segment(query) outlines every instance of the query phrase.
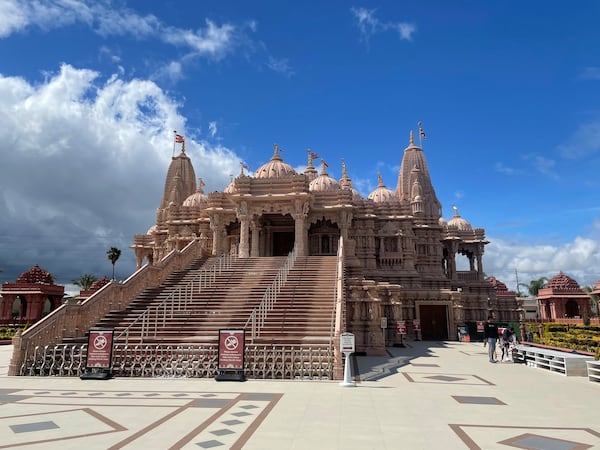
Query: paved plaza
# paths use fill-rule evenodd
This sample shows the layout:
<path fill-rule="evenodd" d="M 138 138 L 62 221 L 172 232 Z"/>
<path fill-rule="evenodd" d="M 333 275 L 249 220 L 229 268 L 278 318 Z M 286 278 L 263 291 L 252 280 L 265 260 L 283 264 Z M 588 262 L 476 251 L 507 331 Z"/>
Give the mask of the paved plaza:
<path fill-rule="evenodd" d="M 356 387 L 343 387 L 332 381 L 277 381 L 217 382 L 211 379 L 161 379 L 119 378 L 108 380 L 82 380 L 75 378 L 7 377 L 11 346 L 0 346 L 0 448 L 47 449 L 260 449 L 505 449 L 511 448 L 561 450 L 600 448 L 600 383 L 590 383 L 586 377 L 570 377 L 514 363 L 490 364 L 481 343 L 453 342 L 411 342 L 407 348 L 389 348 L 387 357 L 358 357 L 354 359 Z"/>

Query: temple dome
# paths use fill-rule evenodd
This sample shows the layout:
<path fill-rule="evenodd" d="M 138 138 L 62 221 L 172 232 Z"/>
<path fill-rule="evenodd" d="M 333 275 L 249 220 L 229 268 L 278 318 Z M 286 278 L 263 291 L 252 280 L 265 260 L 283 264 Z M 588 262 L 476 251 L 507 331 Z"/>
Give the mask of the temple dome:
<path fill-rule="evenodd" d="M 448 227 L 448 223 L 446 221 L 443 217 L 440 217 L 438 221 L 440 226 L 445 229 Z"/>
<path fill-rule="evenodd" d="M 263 165 L 258 169 L 256 171 L 254 177 L 260 179 L 277 178 L 295 175 L 297 174 L 293 168 L 289 164 L 285 163 L 279 154 L 279 147 L 274 143 L 274 154 L 270 161 Z"/>
<path fill-rule="evenodd" d="M 376 203 L 383 203 L 396 200 L 395 192 L 385 186 L 382 179 L 382 177 L 379 173 L 378 178 L 378 186 L 374 191 L 369 194 L 368 199 Z"/>
<path fill-rule="evenodd" d="M 309 191 L 314 192 L 330 192 L 339 191 L 341 188 L 338 182 L 334 178 L 330 177 L 326 171 L 327 164 L 322 160 L 322 167 L 321 174 L 316 178 L 310 182 L 309 187 Z"/>
<path fill-rule="evenodd" d="M 208 198 L 206 194 L 205 195 L 202 188 L 204 185 L 203 179 L 199 179 L 198 189 L 191 195 L 184 200 L 183 206 L 188 207 L 201 207 L 206 205 L 208 201 Z"/>
<path fill-rule="evenodd" d="M 50 284 L 55 284 L 52 275 L 48 272 L 41 268 L 36 264 L 31 268 L 27 271 L 20 275 L 17 279 L 17 283 L 27 283 Z"/>
<path fill-rule="evenodd" d="M 157 232 L 158 231 L 158 227 L 155 223 L 155 225 L 152 225 L 148 230 L 146 234 L 149 235 L 151 235 Z"/>
<path fill-rule="evenodd" d="M 576 280 L 561 272 L 559 274 L 551 278 L 546 284 L 546 288 L 551 288 L 555 290 L 566 291 L 581 291 L 580 287 Z"/>
<path fill-rule="evenodd" d="M 454 211 L 454 215 L 452 219 L 447 222 L 448 228 L 454 228 L 460 231 L 473 231 L 472 227 L 470 223 L 459 215 L 457 207 L 453 207 Z"/>

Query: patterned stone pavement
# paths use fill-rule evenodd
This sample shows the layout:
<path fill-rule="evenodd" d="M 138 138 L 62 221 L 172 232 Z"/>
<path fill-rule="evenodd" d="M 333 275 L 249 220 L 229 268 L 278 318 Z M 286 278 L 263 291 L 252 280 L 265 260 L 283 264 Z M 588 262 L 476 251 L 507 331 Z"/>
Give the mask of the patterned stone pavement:
<path fill-rule="evenodd" d="M 11 348 L 0 346 L 0 448 L 45 449 L 168 449 L 400 449 L 527 449 L 562 450 L 600 448 L 600 383 L 591 383 L 584 377 L 568 377 L 538 369 L 510 363 L 490 364 L 480 343 L 434 342 L 413 342 L 406 348 L 390 348 L 386 357 L 355 357 L 356 387 L 343 387 L 337 382 L 307 381 L 274 381 L 220 382 L 204 379 L 143 379 L 81 380 L 77 378 L 6 377 Z"/>

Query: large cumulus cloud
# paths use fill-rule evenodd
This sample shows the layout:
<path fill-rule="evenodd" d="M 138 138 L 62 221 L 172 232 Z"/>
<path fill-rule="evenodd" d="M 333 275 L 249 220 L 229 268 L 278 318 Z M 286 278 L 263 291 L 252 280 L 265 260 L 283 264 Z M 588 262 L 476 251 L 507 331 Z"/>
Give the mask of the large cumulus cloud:
<path fill-rule="evenodd" d="M 181 105 L 153 82 L 144 80 L 124 80 L 115 75 L 103 80 L 100 73 L 64 64 L 41 83 L 33 84 L 21 78 L 0 76 L 0 146 L 3 157 L 0 166 L 0 238 L 2 279 L 9 282 L 36 262 L 55 275 L 59 282 L 66 283 L 84 273 L 91 273 L 97 276 L 110 272 L 110 264 L 105 255 L 107 247 L 116 246 L 124 251 L 117 265 L 117 274 L 123 278 L 134 268 L 133 255 L 127 248 L 134 233 L 143 233 L 155 220 L 155 212 L 161 198 L 165 174 L 173 152 L 173 129 L 185 132 L 186 120 L 178 111 Z M 203 176 L 209 189 L 222 189 L 239 163 L 239 159 L 231 150 L 199 138 L 187 137 L 186 146 L 199 176 Z"/>

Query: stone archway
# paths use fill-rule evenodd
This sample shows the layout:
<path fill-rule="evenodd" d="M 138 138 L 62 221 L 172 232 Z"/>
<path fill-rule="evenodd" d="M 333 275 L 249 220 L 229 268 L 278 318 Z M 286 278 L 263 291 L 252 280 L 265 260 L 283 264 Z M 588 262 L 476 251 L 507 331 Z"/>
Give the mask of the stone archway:
<path fill-rule="evenodd" d="M 579 307 L 579 305 L 577 301 L 570 299 L 572 300 L 568 300 L 565 304 L 565 313 L 566 317 L 571 318 L 578 316 L 580 316 Z"/>
<path fill-rule="evenodd" d="M 23 296 L 19 295 L 13 300 L 12 311 L 12 318 L 16 319 L 27 318 L 27 301 Z"/>

